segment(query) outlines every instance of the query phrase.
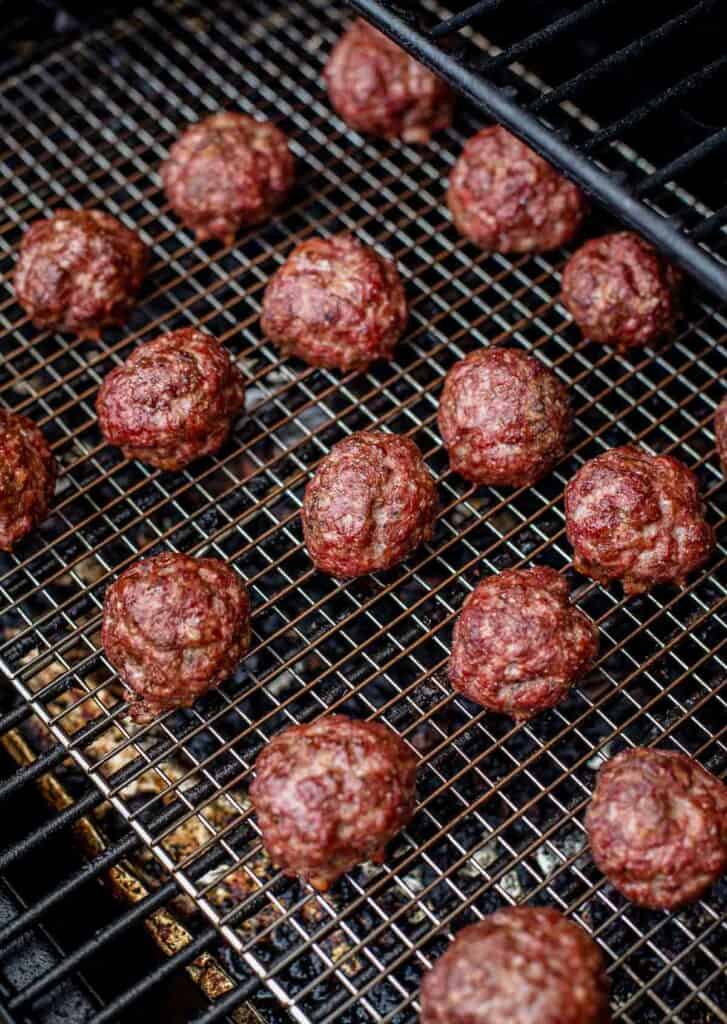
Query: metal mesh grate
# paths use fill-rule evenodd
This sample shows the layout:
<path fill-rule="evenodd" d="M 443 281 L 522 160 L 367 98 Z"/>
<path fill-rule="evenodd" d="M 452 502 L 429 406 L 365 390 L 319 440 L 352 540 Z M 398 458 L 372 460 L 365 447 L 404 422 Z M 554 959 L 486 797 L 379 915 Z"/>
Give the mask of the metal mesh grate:
<path fill-rule="evenodd" d="M 715 524 L 725 519 L 724 490 L 710 421 L 724 388 L 725 313 L 697 298 L 674 344 L 625 359 L 581 340 L 556 300 L 563 255 L 529 258 L 484 257 L 457 237 L 441 204 L 446 177 L 463 140 L 479 123 L 464 109 L 455 128 L 424 149 L 373 142 L 345 129 L 329 108 L 320 84 L 321 65 L 347 17 L 344 9 L 319 0 L 245 10 L 228 0 L 213 9 L 160 1 L 32 66 L 3 89 L 6 127 L 0 154 L 5 219 L 0 231 L 2 272 L 9 273 L 23 224 L 59 205 L 98 204 L 139 227 L 156 255 L 140 305 L 126 330 L 107 332 L 101 345 L 37 332 L 26 322 L 6 282 L 0 304 L 0 401 L 41 423 L 63 466 L 53 517 L 0 566 L 6 629 L 0 660 L 22 700 L 3 722 L 14 724 L 31 708 L 50 726 L 60 758 L 69 752 L 196 905 L 227 944 L 231 968 L 241 981 L 257 976 L 296 1020 L 405 1020 L 415 1012 L 420 971 L 445 947 L 447 931 L 510 901 L 550 901 L 592 929 L 611 959 L 616 1019 L 630 1022 L 727 1020 L 723 964 L 727 923 L 726 882 L 678 915 L 649 914 L 625 903 L 599 876 L 585 851 L 581 818 L 599 760 L 625 744 L 664 742 L 688 751 L 717 773 L 725 771 L 725 547 L 690 587 L 630 598 L 580 580 L 575 596 L 601 627 L 602 652 L 597 671 L 558 708 L 521 727 L 452 697 L 444 673 L 453 616 L 481 575 L 537 560 L 568 571 L 561 502 L 563 485 L 585 458 L 630 439 L 678 455 L 697 470 Z M 358 868 L 324 898 L 274 873 L 260 847 L 245 793 L 248 772 L 261 745 L 280 728 L 333 708 L 385 720 L 422 754 L 419 811 L 382 868 Z M 249 583 L 254 603 L 254 649 L 234 677 L 189 709 L 132 732 L 98 641 L 103 590 L 114 575 L 141 555 L 167 548 L 227 558 Z M 413 305 L 409 333 L 393 362 L 347 378 L 281 361 L 260 335 L 258 319 L 263 284 L 298 238 L 347 228 L 398 259 Z M 375 425 L 414 436 L 439 482 L 443 511 L 433 541 L 404 567 L 341 585 L 313 571 L 302 545 L 298 512 L 308 472 L 332 444 L 353 430 Z M 153 472 L 101 444 L 92 406 L 99 381 L 139 341 L 184 324 L 203 324 L 224 340 L 248 375 L 248 412 L 221 453 L 177 474 Z M 536 351 L 571 386 L 577 417 L 572 453 L 535 489 L 473 489 L 449 473 L 434 421 L 439 387 L 451 363 L 475 347 L 504 341 Z M 157 167 L 182 124 L 227 104 L 275 118 L 292 137 L 300 174 L 293 200 L 277 221 L 240 239 L 232 250 L 197 246 L 171 216 L 159 186 Z M 9 1000 L 10 1012 L 23 1011 L 59 978 L 55 973 Z M 112 1006 L 93 1020 L 116 1020 Z"/>

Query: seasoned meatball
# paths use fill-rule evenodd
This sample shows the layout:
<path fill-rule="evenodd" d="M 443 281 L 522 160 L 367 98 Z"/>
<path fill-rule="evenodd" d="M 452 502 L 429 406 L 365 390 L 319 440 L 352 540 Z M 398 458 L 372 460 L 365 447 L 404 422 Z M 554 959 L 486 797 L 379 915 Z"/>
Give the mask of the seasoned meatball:
<path fill-rule="evenodd" d="M 566 390 L 554 373 L 535 358 L 518 350 L 493 347 L 476 351 L 454 365 L 447 375 L 439 407 L 438 423 L 452 469 L 467 479 L 480 484 L 523 486 L 532 484 L 548 473 L 565 452 L 571 417 L 570 405 Z"/>
<path fill-rule="evenodd" d="M 126 456 L 163 469 L 177 470 L 197 458 L 217 451 L 228 436 L 233 419 L 244 405 L 243 377 L 217 339 L 196 328 L 184 328 L 161 336 L 136 348 L 123 365 L 112 371 L 103 382 L 97 400 L 97 411 L 101 430 L 108 443 L 120 447 Z"/>
<path fill-rule="evenodd" d="M 686 576 L 708 560 L 714 546 L 714 532 L 704 518 L 705 509 L 698 494 L 696 477 L 684 464 L 671 456 L 654 456 L 633 445 L 610 450 L 586 463 L 569 483 L 565 493 L 566 532 L 574 551 L 574 565 L 577 571 L 602 582 L 620 578 L 627 594 L 643 592 L 660 583 L 683 583 Z"/>
<path fill-rule="evenodd" d="M 271 122 L 258 120 L 238 112 L 220 112 L 188 127 L 173 146 L 161 169 L 162 182 L 169 202 L 184 224 L 195 231 L 197 240 L 218 239 L 230 245 L 241 228 L 267 220 L 286 198 L 294 180 L 294 162 L 284 133 Z"/>
<path fill-rule="evenodd" d="M 380 723 L 353 720 L 341 714 L 332 714 L 305 725 L 289 727 L 274 737 L 256 760 L 256 776 L 249 791 L 266 848 L 273 862 L 289 876 L 299 876 L 321 891 L 327 890 L 341 875 L 363 861 L 383 862 L 387 843 L 408 823 L 414 812 L 417 757 L 391 729 Z"/>
<path fill-rule="evenodd" d="M 23 416 L 0 410 L 0 550 L 10 551 L 16 543 L 45 518 L 54 493 L 56 477 L 56 463 L 42 433 L 32 421 Z"/>
<path fill-rule="evenodd" d="M 652 246 L 634 233 L 626 231 L 608 235 L 588 241 L 570 258 L 563 272 L 561 299 L 585 337 L 594 341 L 606 343 L 622 350 L 651 343 L 673 331 L 679 312 L 679 294 L 683 275 Z"/>
<path fill-rule="evenodd" d="M 468 140 L 451 174 L 447 195 L 447 200 L 456 228 L 464 235 L 487 252 L 542 252 L 562 246 L 575 236 L 587 211 L 587 203 L 582 191 L 527 146 L 500 126 L 492 126 L 482 130 Z"/>
<path fill-rule="evenodd" d="M 357 130 L 386 138 L 400 138 L 409 143 L 427 143 L 433 133 L 451 125 L 453 96 L 448 85 L 389 39 L 362 19 L 357 19 L 337 43 L 328 60 L 324 74 L 331 104 L 344 121 Z"/>
<path fill-rule="evenodd" d="M 538 567 L 526 570 L 508 570 L 484 579 L 467 598 L 455 624 L 449 670 L 450 680 L 455 690 L 488 709 L 524 719 L 556 704 L 591 667 L 598 649 L 598 630 L 592 621 L 570 603 L 566 579 L 550 567 Z"/>
<path fill-rule="evenodd" d="M 180 554 L 166 553 L 132 564 L 107 590 L 104 603 L 102 641 L 108 659 L 129 691 L 130 713 L 138 721 L 147 721 L 172 708 L 190 706 L 196 699 L 230 674 L 248 649 L 250 641 L 250 605 L 246 588 L 233 570 L 221 561 L 209 558 L 195 558 Z"/>
<path fill-rule="evenodd" d="M 101 327 L 123 323 L 132 308 L 143 279 L 148 261 L 148 249 L 136 234 L 106 212 L 95 210 L 77 211 L 62 209 L 49 218 L 35 221 L 23 237 L 14 277 L 15 297 L 38 328 L 51 328 L 89 338 L 99 338 Z"/>
<path fill-rule="evenodd" d="M 344 233 L 330 238 L 313 238 L 298 245 L 268 283 L 264 296 L 261 324 L 264 334 L 287 354 L 295 356 L 314 366 L 348 370 L 364 368 L 373 361 L 390 357 L 406 326 L 408 312 L 405 292 L 395 264 L 384 258 L 349 234 Z"/>
<path fill-rule="evenodd" d="M 611 1018 L 608 1004 L 609 986 L 604 960 L 598 946 L 578 924 L 570 921 L 554 909 L 545 907 L 519 907 L 499 910 L 477 923 L 462 929 L 444 954 L 424 977 L 421 987 L 421 1024 L 609 1024 Z"/>
<path fill-rule="evenodd" d="M 725 396 L 716 410 L 714 418 L 714 428 L 715 432 L 717 449 L 720 456 L 723 467 L 727 473 L 727 396 Z"/>
<path fill-rule="evenodd" d="M 403 560 L 432 535 L 438 507 L 436 487 L 417 447 L 409 438 L 376 431 L 358 432 L 336 444 L 322 462 L 306 489 L 302 510 L 303 532 L 310 557 L 319 570 L 338 577 L 353 577 L 390 568 Z"/>
<path fill-rule="evenodd" d="M 592 855 L 597 866 L 620 892 L 635 903 L 655 909 L 671 909 L 696 899 L 727 870 L 727 786 L 686 754 L 664 750 L 639 748 L 624 751 L 613 758 L 600 770 L 594 795 L 585 818 Z"/>

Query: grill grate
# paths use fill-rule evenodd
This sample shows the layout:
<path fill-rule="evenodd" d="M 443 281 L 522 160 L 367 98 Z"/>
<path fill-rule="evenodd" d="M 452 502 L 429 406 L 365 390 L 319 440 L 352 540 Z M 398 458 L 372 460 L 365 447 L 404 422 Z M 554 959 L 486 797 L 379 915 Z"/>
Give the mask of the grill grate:
<path fill-rule="evenodd" d="M 144 991 L 217 941 L 240 985 L 199 1020 L 219 1020 L 259 982 L 299 1022 L 411 1019 L 421 970 L 445 947 L 447 932 L 504 903 L 547 900 L 593 930 L 610 959 L 617 1021 L 726 1021 L 727 992 L 722 974 L 727 924 L 725 880 L 704 900 L 676 915 L 651 914 L 628 905 L 599 877 L 585 851 L 581 819 L 599 760 L 625 744 L 667 743 L 693 754 L 718 774 L 725 771 L 725 547 L 689 587 L 630 598 L 574 578 L 579 603 L 601 625 L 602 653 L 597 672 L 560 707 L 519 728 L 451 696 L 444 671 L 454 614 L 480 575 L 536 560 L 569 571 L 561 507 L 563 485 L 585 458 L 632 439 L 679 456 L 697 470 L 715 524 L 725 520 L 724 490 L 711 429 L 712 411 L 724 392 L 725 312 L 698 296 L 675 343 L 625 359 L 581 340 L 556 300 L 563 254 L 527 258 L 483 257 L 457 237 L 442 206 L 443 185 L 460 146 L 480 121 L 462 109 L 456 127 L 425 149 L 378 143 L 349 132 L 330 111 L 320 85 L 321 64 L 347 18 L 344 8 L 315 0 L 270 10 L 261 0 L 244 13 L 230 0 L 213 8 L 160 0 L 46 58 L 7 83 L 2 94 L 8 125 L 0 151 L 6 219 L 0 228 L 0 266 L 7 275 L 23 224 L 59 205 L 99 204 L 139 226 L 156 255 L 141 303 L 125 331 L 108 331 L 100 344 L 35 332 L 3 286 L 0 401 L 41 423 L 63 467 L 53 516 L 11 556 L 0 559 L 3 620 L 0 661 L 18 698 L 0 723 L 5 730 L 38 715 L 56 744 L 0 788 L 9 794 L 69 755 L 95 785 L 49 824 L 60 830 L 108 799 L 169 874 L 169 885 L 119 916 L 114 935 L 180 890 L 203 912 L 194 941 L 92 1019 L 113 1022 Z M 324 898 L 274 873 L 259 846 L 244 790 L 259 747 L 281 727 L 334 708 L 387 721 L 422 754 L 419 812 L 383 868 L 359 868 Z M 189 709 L 132 732 L 99 643 L 100 607 L 109 579 L 141 555 L 169 548 L 228 559 L 249 583 L 254 604 L 252 652 L 233 678 Z M 282 361 L 260 336 L 258 320 L 263 284 L 298 238 L 348 227 L 398 259 L 412 301 L 412 322 L 395 361 L 347 378 Z M 313 572 L 302 545 L 298 512 L 309 471 L 333 443 L 354 430 L 375 425 L 414 436 L 439 482 L 443 511 L 433 541 L 402 568 L 342 585 Z M 98 383 L 140 340 L 185 324 L 203 324 L 224 340 L 248 375 L 248 414 L 220 454 L 176 475 L 149 470 L 101 444 L 92 407 Z M 475 490 L 449 473 L 434 422 L 440 381 L 455 359 L 483 344 L 506 342 L 536 351 L 571 386 L 577 415 L 573 451 L 538 487 L 517 491 Z M 273 118 L 293 137 L 300 182 L 281 219 L 242 238 L 233 250 L 196 246 L 170 215 L 156 171 L 180 125 L 227 104 Z M 111 928 L 7 1000 L 10 1020 L 26 1019 L 36 1002 L 110 939 Z M 42 827 L 23 844 L 0 851 L 1 869 L 48 836 Z M 695 207 L 685 192 L 671 190 L 669 201 L 684 212 Z"/>

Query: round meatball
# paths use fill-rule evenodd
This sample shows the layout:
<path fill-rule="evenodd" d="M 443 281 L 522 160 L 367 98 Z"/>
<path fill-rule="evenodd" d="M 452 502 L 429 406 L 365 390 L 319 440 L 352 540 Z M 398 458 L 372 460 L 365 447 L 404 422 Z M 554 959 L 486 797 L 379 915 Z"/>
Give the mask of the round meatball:
<path fill-rule="evenodd" d="M 162 182 L 170 204 L 185 225 L 195 231 L 197 240 L 218 239 L 230 246 L 241 228 L 267 220 L 286 198 L 294 180 L 294 161 L 285 135 L 275 124 L 235 112 L 220 112 L 188 127 L 173 146 L 161 169 Z"/>
<path fill-rule="evenodd" d="M 727 870 L 727 786 L 686 754 L 663 750 L 638 748 L 624 751 L 612 759 L 600 770 L 594 795 L 586 815 L 586 825 L 594 862 L 618 890 L 635 903 L 655 909 L 671 909 L 696 899 Z"/>
<path fill-rule="evenodd" d="M 298 876 L 323 892 L 343 874 L 365 860 L 383 863 L 386 845 L 409 821 L 414 813 L 417 757 L 391 729 L 380 723 L 353 720 L 341 714 L 331 714 L 308 724 L 290 727 L 275 736 L 256 761 L 256 776 L 249 790 L 266 849 L 275 865 L 289 876 Z"/>
<path fill-rule="evenodd" d="M 598 630 L 594 623 L 570 603 L 566 579 L 550 567 L 537 567 L 527 570 L 508 570 L 484 579 L 467 598 L 455 624 L 449 670 L 450 680 L 455 690 L 484 707 L 522 720 L 556 704 L 592 666 L 598 649 Z"/>
<path fill-rule="evenodd" d="M 287 354 L 298 357 L 310 365 L 345 370 L 362 369 L 375 360 L 389 359 L 405 328 L 408 316 L 405 292 L 395 264 L 384 258 L 349 234 L 342 234 L 327 238 L 313 238 L 298 245 L 268 283 L 264 295 L 261 324 L 264 334 Z"/>
<path fill-rule="evenodd" d="M 633 347 L 649 344 L 673 331 L 679 314 L 679 293 L 682 280 L 681 272 L 661 256 L 655 248 L 632 232 L 621 232 L 590 240 L 575 252 L 565 266 L 562 282 L 562 299 L 584 336 L 594 341 L 610 344 L 623 351 Z"/>
<path fill-rule="evenodd" d="M 643 592 L 660 583 L 683 583 L 687 575 L 708 560 L 714 546 L 714 532 L 704 518 L 705 509 L 698 494 L 696 477 L 684 464 L 671 456 L 654 456 L 633 445 L 610 450 L 584 464 L 567 486 L 565 494 L 566 534 L 574 550 L 574 565 L 577 571 L 602 582 L 620 578 L 627 594 Z"/>
<path fill-rule="evenodd" d="M 492 485 L 527 486 L 542 478 L 565 453 L 571 421 L 571 411 L 567 392 L 554 373 L 535 358 L 519 350 L 493 347 L 476 351 L 454 365 L 446 377 L 438 414 L 439 427 L 453 470 L 472 482 Z"/>
<path fill-rule="evenodd" d="M 138 346 L 123 365 L 112 371 L 103 382 L 97 400 L 97 411 L 101 430 L 107 442 L 121 448 L 125 456 L 162 469 L 177 470 L 199 457 L 216 452 L 228 436 L 233 419 L 244 405 L 244 379 L 218 340 L 196 328 L 183 328 Z"/>
<path fill-rule="evenodd" d="M 724 469 L 727 473 L 727 396 L 725 396 L 716 410 L 714 418 L 714 428 L 715 432 L 717 449 Z"/>
<path fill-rule="evenodd" d="M 453 93 L 445 82 L 363 19 L 357 19 L 334 47 L 326 66 L 324 74 L 331 104 L 344 121 L 357 130 L 386 138 L 400 138 L 409 143 L 427 143 L 433 133 L 452 124 Z"/>
<path fill-rule="evenodd" d="M 10 551 L 16 543 L 45 518 L 54 493 L 57 471 L 56 462 L 41 431 L 26 417 L 0 410 L 0 550 Z"/>
<path fill-rule="evenodd" d="M 609 1024 L 611 1018 L 608 1001 L 610 987 L 603 958 L 598 946 L 580 926 L 550 907 L 519 907 L 499 910 L 477 923 L 461 930 L 444 954 L 424 977 L 421 986 L 421 1024 Z"/>
<path fill-rule="evenodd" d="M 107 590 L 104 601 L 102 639 L 107 658 L 129 691 L 130 713 L 136 721 L 148 721 L 167 710 L 187 706 L 230 674 L 247 651 L 250 643 L 250 603 L 246 588 L 232 569 L 217 559 L 195 558 L 180 554 L 166 553 L 132 564 Z"/>
<path fill-rule="evenodd" d="M 36 326 L 77 334 L 84 338 L 99 338 L 101 327 L 124 322 L 132 307 L 142 283 L 148 261 L 148 249 L 136 234 L 104 211 L 60 209 L 54 216 L 34 222 L 23 237 L 14 276 L 15 296 Z"/>
<path fill-rule="evenodd" d="M 303 533 L 310 557 L 318 569 L 333 576 L 347 578 L 388 569 L 402 561 L 432 535 L 438 508 L 436 485 L 412 439 L 376 431 L 358 432 L 336 444 L 322 462 L 306 489 L 302 511 Z"/>
<path fill-rule="evenodd" d="M 547 162 L 503 127 L 496 125 L 484 129 L 468 140 L 451 174 L 447 195 L 447 202 L 455 224 L 460 233 L 488 252 L 543 252 L 562 246 L 575 236 L 587 211 L 586 198 L 577 186 L 562 176 Z"/>

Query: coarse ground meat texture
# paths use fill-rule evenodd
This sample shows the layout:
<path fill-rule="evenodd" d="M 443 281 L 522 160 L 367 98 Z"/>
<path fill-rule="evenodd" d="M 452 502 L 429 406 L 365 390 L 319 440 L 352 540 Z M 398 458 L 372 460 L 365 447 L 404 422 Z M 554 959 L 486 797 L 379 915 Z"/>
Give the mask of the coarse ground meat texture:
<path fill-rule="evenodd" d="M 56 462 L 40 429 L 30 420 L 23 416 L 0 410 L 0 550 L 10 551 L 16 543 L 45 518 L 54 493 L 57 471 Z"/>
<path fill-rule="evenodd" d="M 298 245 L 268 283 L 264 295 L 261 325 L 264 334 L 287 354 L 298 357 L 310 365 L 345 370 L 362 369 L 375 360 L 389 359 L 406 326 L 408 311 L 405 293 L 396 265 L 346 233 L 328 238 L 313 238 Z"/>
<path fill-rule="evenodd" d="M 587 211 L 587 201 L 579 188 L 561 175 L 541 157 L 501 126 L 492 126 L 482 130 L 468 140 L 451 174 L 447 195 L 447 202 L 455 224 L 460 233 L 488 252 L 542 252 L 563 246 L 575 236 Z"/>
<path fill-rule="evenodd" d="M 303 532 L 309 555 L 318 569 L 333 576 L 347 578 L 388 569 L 402 561 L 423 542 L 431 538 L 438 509 L 436 486 L 416 445 L 408 438 L 376 431 L 366 431 L 354 434 L 335 445 L 320 465 L 306 489 L 302 511 Z"/>
<path fill-rule="evenodd" d="M 717 448 L 722 464 L 723 468 L 727 473 L 727 396 L 725 396 L 716 410 L 714 420 L 714 426 Z"/>
<path fill-rule="evenodd" d="M 244 384 L 242 375 L 217 339 L 196 328 L 182 328 L 137 347 L 123 365 L 112 371 L 103 382 L 97 400 L 97 411 L 101 430 L 107 442 L 121 448 L 125 456 L 162 469 L 177 470 L 199 457 L 217 451 L 228 436 L 234 418 L 244 405 Z"/>
<path fill-rule="evenodd" d="M 518 907 L 498 910 L 481 921 L 461 930 L 444 954 L 424 977 L 421 986 L 421 1024 L 611 1024 L 608 1000 L 610 987 L 602 954 L 587 932 L 551 907 Z"/>
<path fill-rule="evenodd" d="M 35 221 L 23 237 L 14 276 L 15 297 L 38 328 L 51 328 L 89 338 L 98 338 L 102 327 L 123 323 L 131 309 L 141 286 L 148 262 L 148 249 L 136 234 L 104 211 L 60 209 L 50 218 Z"/>
<path fill-rule="evenodd" d="M 610 450 L 585 463 L 567 486 L 565 494 L 566 532 L 574 551 L 574 565 L 577 571 L 602 582 L 620 578 L 627 594 L 643 592 L 661 583 L 683 583 L 688 574 L 699 567 L 709 558 L 714 546 L 714 532 L 704 518 L 705 509 L 698 493 L 696 477 L 682 462 L 670 456 L 654 456 L 635 446 L 625 446 Z"/>
<path fill-rule="evenodd" d="M 297 875 L 321 891 L 327 890 L 342 874 L 365 861 L 384 861 L 386 844 L 409 822 L 414 812 L 417 756 L 391 729 L 381 723 L 357 721 L 340 714 L 331 714 L 306 725 L 292 726 L 277 734 L 259 755 L 250 794 L 266 848 L 274 864 L 290 877 Z"/>
<path fill-rule="evenodd" d="M 386 138 L 400 138 L 409 143 L 427 143 L 433 133 L 451 125 L 454 94 L 446 83 L 363 19 L 357 19 L 339 40 L 329 57 L 324 74 L 331 104 L 344 121 L 357 130 Z"/>
<path fill-rule="evenodd" d="M 147 721 L 172 708 L 190 706 L 196 699 L 230 674 L 247 651 L 250 643 L 250 604 L 245 586 L 233 570 L 220 560 L 165 553 L 133 564 L 107 590 L 104 602 L 102 640 L 108 659 L 129 691 L 130 713 L 138 721 Z"/>
<path fill-rule="evenodd" d="M 590 240 L 577 250 L 567 263 L 562 278 L 562 300 L 584 336 L 594 341 L 610 344 L 623 351 L 630 348 L 649 344 L 673 332 L 679 313 L 679 294 L 682 281 L 682 273 L 660 255 L 654 247 L 632 232 L 620 232 Z"/>
<path fill-rule="evenodd" d="M 453 366 L 446 378 L 438 412 L 439 427 L 452 469 L 467 479 L 480 484 L 515 486 L 529 485 L 544 477 L 564 454 L 571 422 L 571 411 L 567 391 L 553 372 L 533 357 L 518 350 L 493 347 L 474 352 Z"/>
<path fill-rule="evenodd" d="M 598 630 L 594 623 L 569 602 L 568 584 L 565 578 L 549 567 L 536 567 L 528 570 L 508 570 L 484 579 L 468 597 L 455 623 L 449 673 L 452 686 L 466 697 L 491 710 L 524 719 L 556 704 L 591 668 L 598 650 Z"/>
<path fill-rule="evenodd" d="M 594 795 L 587 812 L 586 823 L 592 855 L 597 866 L 619 891 L 635 903 L 655 909 L 672 909 L 699 898 L 727 869 L 727 786 L 687 755 L 673 751 L 638 748 L 624 751 L 609 761 L 600 770 Z"/>
<path fill-rule="evenodd" d="M 185 225 L 194 230 L 198 241 L 214 238 L 231 245 L 240 229 L 266 221 L 286 198 L 294 179 L 294 161 L 285 135 L 275 124 L 235 112 L 222 112 L 210 116 L 187 128 L 173 146 L 161 169 L 163 185 L 170 204 Z"/>

